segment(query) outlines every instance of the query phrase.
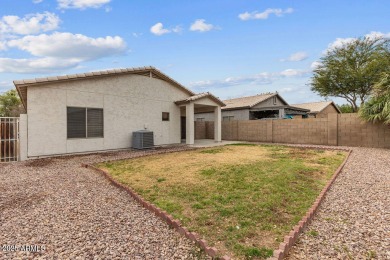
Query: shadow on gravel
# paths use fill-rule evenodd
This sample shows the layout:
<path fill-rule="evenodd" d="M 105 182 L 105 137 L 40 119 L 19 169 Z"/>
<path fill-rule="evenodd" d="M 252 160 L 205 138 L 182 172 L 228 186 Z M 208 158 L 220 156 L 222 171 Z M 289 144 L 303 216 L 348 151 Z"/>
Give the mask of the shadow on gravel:
<path fill-rule="evenodd" d="M 53 159 L 51 158 L 47 158 L 43 159 L 37 159 L 28 161 L 23 165 L 30 167 L 44 167 L 52 164 L 53 163 Z"/>
<path fill-rule="evenodd" d="M 33 203 L 35 205 L 40 203 L 44 200 L 47 195 L 47 193 L 37 193 L 29 196 L 24 194 L 17 194 L 16 196 L 9 198 L 2 203 L 0 205 L 0 212 L 1 212 L 7 209 L 14 208 L 30 208 Z"/>

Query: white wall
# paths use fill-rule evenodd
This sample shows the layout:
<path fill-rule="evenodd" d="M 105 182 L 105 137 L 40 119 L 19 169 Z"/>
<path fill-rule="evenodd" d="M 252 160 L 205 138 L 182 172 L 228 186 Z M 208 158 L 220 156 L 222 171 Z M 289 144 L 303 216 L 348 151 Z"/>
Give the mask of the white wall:
<path fill-rule="evenodd" d="M 154 131 L 155 145 L 180 143 L 180 108 L 173 102 L 189 97 L 189 94 L 165 81 L 138 75 L 118 75 L 108 77 L 80 80 L 29 87 L 27 91 L 28 113 L 28 157 L 92 151 L 127 148 L 131 146 L 131 135 L 133 131 L 142 130 L 146 124 L 148 130 Z M 67 106 L 103 108 L 104 112 L 104 138 L 76 139 L 67 139 L 67 123 L 66 116 Z M 170 112 L 170 121 L 162 121 L 162 112 Z"/>

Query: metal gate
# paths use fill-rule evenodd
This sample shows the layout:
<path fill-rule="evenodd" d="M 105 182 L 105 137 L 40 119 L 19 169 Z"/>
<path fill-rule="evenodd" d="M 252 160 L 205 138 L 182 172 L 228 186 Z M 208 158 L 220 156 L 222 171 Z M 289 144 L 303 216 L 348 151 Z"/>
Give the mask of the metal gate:
<path fill-rule="evenodd" d="M 19 117 L 0 117 L 0 141 L 1 139 L 0 146 L 0 162 L 18 161 L 19 157 Z"/>

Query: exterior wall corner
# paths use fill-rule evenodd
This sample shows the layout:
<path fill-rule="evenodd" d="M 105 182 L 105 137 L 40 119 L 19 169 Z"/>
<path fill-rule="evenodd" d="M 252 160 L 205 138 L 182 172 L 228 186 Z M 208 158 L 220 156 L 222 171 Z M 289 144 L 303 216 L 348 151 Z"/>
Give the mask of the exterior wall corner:
<path fill-rule="evenodd" d="M 22 114 L 20 115 L 19 124 L 19 161 L 23 161 L 27 160 L 28 156 L 27 154 L 28 150 L 28 125 L 27 114 Z"/>

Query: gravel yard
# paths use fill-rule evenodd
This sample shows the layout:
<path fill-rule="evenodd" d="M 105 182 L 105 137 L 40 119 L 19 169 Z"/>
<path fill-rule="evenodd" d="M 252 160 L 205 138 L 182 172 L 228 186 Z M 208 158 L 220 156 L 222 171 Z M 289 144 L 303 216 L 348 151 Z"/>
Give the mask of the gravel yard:
<path fill-rule="evenodd" d="M 327 194 L 312 222 L 300 237 L 287 259 L 390 259 L 390 150 L 363 148 L 353 148 L 353 152 L 344 168 Z"/>
<path fill-rule="evenodd" d="M 145 152 L 117 152 L 91 155 L 44 159 L 19 163 L 0 165 L 0 245 L 44 245 L 46 250 L 40 253 L 14 252 L 0 251 L 0 259 L 35 257 L 64 259 L 62 258 L 83 259 L 87 258 L 102 259 L 194 259 L 203 258 L 197 247 L 188 240 L 178 235 L 163 222 L 133 201 L 126 193 L 112 186 L 103 177 L 88 169 L 80 167 L 80 163 L 93 163 L 106 160 L 128 158 L 141 155 Z M 332 186 L 314 219 L 292 250 L 289 259 L 362 259 L 367 258 L 390 259 L 390 150 L 362 148 L 353 148 L 353 152 L 344 169 Z"/>
<path fill-rule="evenodd" d="M 0 249 L 0 259 L 26 258 L 26 256 L 53 259 L 86 259 L 196 259 L 204 257 L 196 246 L 187 239 L 180 236 L 166 224 L 149 212 L 141 207 L 124 192 L 110 184 L 106 179 L 90 169 L 80 167 L 80 163 L 89 163 L 112 159 L 127 158 L 140 155 L 145 152 L 128 152 L 121 152 L 38 160 L 19 163 L 0 165 L 0 246 L 7 245 L 44 245 L 46 250 L 40 253 L 14 252 L 7 252 Z"/>

